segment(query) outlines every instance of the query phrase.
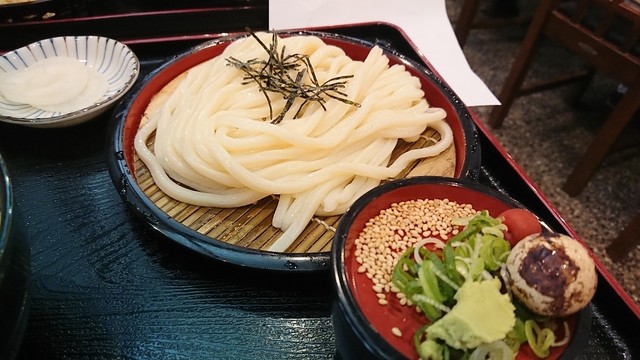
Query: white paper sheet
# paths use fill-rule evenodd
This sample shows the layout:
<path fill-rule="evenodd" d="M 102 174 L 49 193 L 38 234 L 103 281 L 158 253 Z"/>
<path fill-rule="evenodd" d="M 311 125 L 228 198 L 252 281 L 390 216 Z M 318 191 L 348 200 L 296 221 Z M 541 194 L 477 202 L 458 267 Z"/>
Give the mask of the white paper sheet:
<path fill-rule="evenodd" d="M 441 76 L 464 102 L 468 106 L 498 105 L 499 101 L 480 78 L 471 69 L 458 43 L 446 13 L 445 0 L 269 0 L 269 29 L 281 30 L 334 25 L 343 25 L 366 22 L 379 21 L 391 23 L 402 29 L 434 67 Z"/>

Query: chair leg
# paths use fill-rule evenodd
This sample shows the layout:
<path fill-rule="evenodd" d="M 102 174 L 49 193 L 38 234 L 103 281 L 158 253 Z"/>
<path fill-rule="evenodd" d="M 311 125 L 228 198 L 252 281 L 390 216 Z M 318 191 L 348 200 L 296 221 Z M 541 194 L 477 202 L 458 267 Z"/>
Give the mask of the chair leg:
<path fill-rule="evenodd" d="M 623 230 L 606 248 L 606 250 L 610 257 L 615 261 L 620 261 L 635 247 L 640 244 L 640 214 L 637 214 Z"/>
<path fill-rule="evenodd" d="M 499 128 L 502 124 L 504 119 L 508 113 L 522 86 L 540 42 L 541 36 L 541 31 L 548 15 L 553 1 L 541 1 L 536 10 L 521 46 L 512 65 L 498 98 L 502 104 L 493 109 L 488 120 L 488 124 L 493 128 Z"/>
<path fill-rule="evenodd" d="M 465 44 L 473 24 L 473 22 L 479 8 L 479 6 L 482 0 L 465 0 L 461 8 L 458 18 L 456 22 L 455 31 L 456 36 L 458 40 L 460 47 L 464 47 L 464 43 Z"/>
<path fill-rule="evenodd" d="M 640 108 L 640 104 L 637 99 L 640 99 L 640 81 L 637 81 L 631 88 L 630 87 L 613 110 L 601 128 L 597 133 L 587 150 L 569 176 L 563 186 L 563 190 L 572 197 L 580 194 L 595 172 L 597 168 L 625 127 Z"/>
<path fill-rule="evenodd" d="M 569 96 L 567 100 L 571 105 L 575 105 L 579 103 L 580 100 L 586 91 L 597 71 L 596 67 L 590 67 L 585 71 L 584 78 L 580 79 L 577 85 L 573 90 L 573 91 Z"/>

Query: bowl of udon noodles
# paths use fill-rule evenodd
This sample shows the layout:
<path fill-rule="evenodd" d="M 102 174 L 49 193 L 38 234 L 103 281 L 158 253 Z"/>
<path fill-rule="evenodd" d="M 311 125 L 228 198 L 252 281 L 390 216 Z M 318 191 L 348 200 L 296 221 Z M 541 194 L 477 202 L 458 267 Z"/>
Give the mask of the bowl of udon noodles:
<path fill-rule="evenodd" d="M 24 126 L 46 128 L 73 126 L 93 119 L 111 108 L 134 84 L 139 74 L 139 59 L 128 46 L 116 40 L 99 36 L 88 35 L 86 36 L 61 36 L 41 40 L 6 53 L 0 57 L 0 121 Z"/>
<path fill-rule="evenodd" d="M 527 311 L 508 290 L 510 282 L 504 272 L 510 247 L 502 234 L 505 223 L 498 219 L 504 211 L 525 208 L 512 198 L 475 181 L 429 176 L 394 180 L 374 188 L 357 200 L 346 213 L 338 226 L 332 249 L 331 271 L 335 289 L 335 299 L 332 309 L 332 319 L 338 352 L 344 359 L 509 359 L 529 360 L 542 359 L 576 359 L 590 338 L 591 307 L 587 306 L 578 312 L 562 317 L 544 317 Z M 542 220 L 542 228 L 551 231 Z"/>
<path fill-rule="evenodd" d="M 426 175 L 457 177 L 474 177 L 478 174 L 480 150 L 473 121 L 465 106 L 445 82 L 427 68 L 389 48 L 355 38 L 314 31 L 240 33 L 207 42 L 178 55 L 148 75 L 117 107 L 111 122 L 109 168 L 115 186 L 127 203 L 155 229 L 170 239 L 208 257 L 248 267 L 273 270 L 317 271 L 329 269 L 329 253 L 335 229 L 341 217 L 355 199 L 370 189 L 390 179 Z"/>
<path fill-rule="evenodd" d="M 24 230 L 24 226 L 17 210 L 12 185 L 7 167 L 1 155 L 0 158 L 0 314 L 2 314 L 2 321 L 0 321 L 0 359 L 13 359 L 17 354 L 27 322 L 29 303 L 30 262 L 31 254 Z"/>

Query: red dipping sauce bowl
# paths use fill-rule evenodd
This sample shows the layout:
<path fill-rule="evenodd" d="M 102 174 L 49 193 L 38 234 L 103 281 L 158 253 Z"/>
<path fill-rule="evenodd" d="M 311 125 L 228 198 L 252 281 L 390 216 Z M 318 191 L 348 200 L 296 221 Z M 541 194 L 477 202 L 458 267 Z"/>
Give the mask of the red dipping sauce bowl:
<path fill-rule="evenodd" d="M 336 232 L 331 253 L 332 259 L 332 272 L 336 293 L 332 314 L 338 352 L 344 359 L 418 359 L 419 355 L 414 347 L 413 339 L 414 333 L 428 322 L 425 316 L 416 312 L 414 308 L 402 305 L 392 292 L 388 298 L 388 305 L 380 305 L 372 287 L 374 283 L 364 273 L 358 273 L 359 264 L 355 257 L 356 241 L 368 221 L 378 215 L 381 210 L 389 208 L 393 203 L 421 199 L 446 199 L 462 204 L 471 204 L 475 210 L 487 210 L 491 216 L 496 217 L 502 212 L 510 208 L 523 207 L 518 202 L 507 196 L 475 182 L 467 180 L 424 176 L 391 181 L 373 189 L 358 199 L 341 220 Z M 589 337 L 591 311 L 588 307 L 567 319 L 571 332 L 571 339 L 567 345 L 553 348 L 548 359 L 575 359 Z M 527 345 L 523 345 L 515 359 L 537 359 Z M 395 326 L 401 331 L 401 336 L 397 336 L 390 330 Z"/>

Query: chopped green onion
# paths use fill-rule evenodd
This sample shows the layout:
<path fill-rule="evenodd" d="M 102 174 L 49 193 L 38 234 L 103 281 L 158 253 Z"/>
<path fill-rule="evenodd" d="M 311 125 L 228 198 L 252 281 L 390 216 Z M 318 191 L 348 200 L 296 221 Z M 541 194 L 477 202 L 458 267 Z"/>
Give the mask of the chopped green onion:
<path fill-rule="evenodd" d="M 524 324 L 524 328 L 528 344 L 537 357 L 544 358 L 549 355 L 551 346 L 555 341 L 555 336 L 552 330 L 548 328 L 540 328 L 538 324 L 533 320 L 526 320 Z"/>
<path fill-rule="evenodd" d="M 461 275 L 457 270 L 455 255 L 452 245 L 447 244 L 443 250 L 443 255 L 444 271 L 447 277 L 452 281 L 459 287 L 463 283 L 463 279 Z"/>
<path fill-rule="evenodd" d="M 475 351 L 454 349 L 443 342 L 428 338 L 428 327 L 455 306 L 455 294 L 465 281 L 477 281 L 494 278 L 499 271 L 503 268 L 511 248 L 503 233 L 506 228 L 500 219 L 493 219 L 486 210 L 473 217 L 455 220 L 456 223 L 466 225 L 464 229 L 449 239 L 440 252 L 436 253 L 427 249 L 420 243 L 406 251 L 398 260 L 392 274 L 392 282 L 414 305 L 418 307 L 430 322 L 414 334 L 414 343 L 418 353 L 427 352 L 432 355 L 434 350 L 446 359 L 468 359 Z M 555 335 L 550 328 L 540 326 L 536 317 L 526 312 L 515 301 L 516 311 L 516 324 L 503 340 L 476 349 L 475 356 L 492 353 L 509 359 L 517 352 L 522 344 L 528 343 L 535 354 L 540 357 L 548 356 L 551 347 L 561 345 L 568 339 L 569 334 L 562 341 L 556 342 Z"/>
<path fill-rule="evenodd" d="M 437 310 L 436 320 L 442 316 L 441 312 L 448 312 L 452 309 L 430 297 L 423 294 L 416 294 L 411 298 L 416 304 L 429 305 Z"/>
<path fill-rule="evenodd" d="M 443 268 L 438 268 L 434 261 L 429 264 L 429 270 L 441 280 L 452 288 L 452 289 L 458 291 L 459 287 L 456 283 L 445 274 Z"/>

